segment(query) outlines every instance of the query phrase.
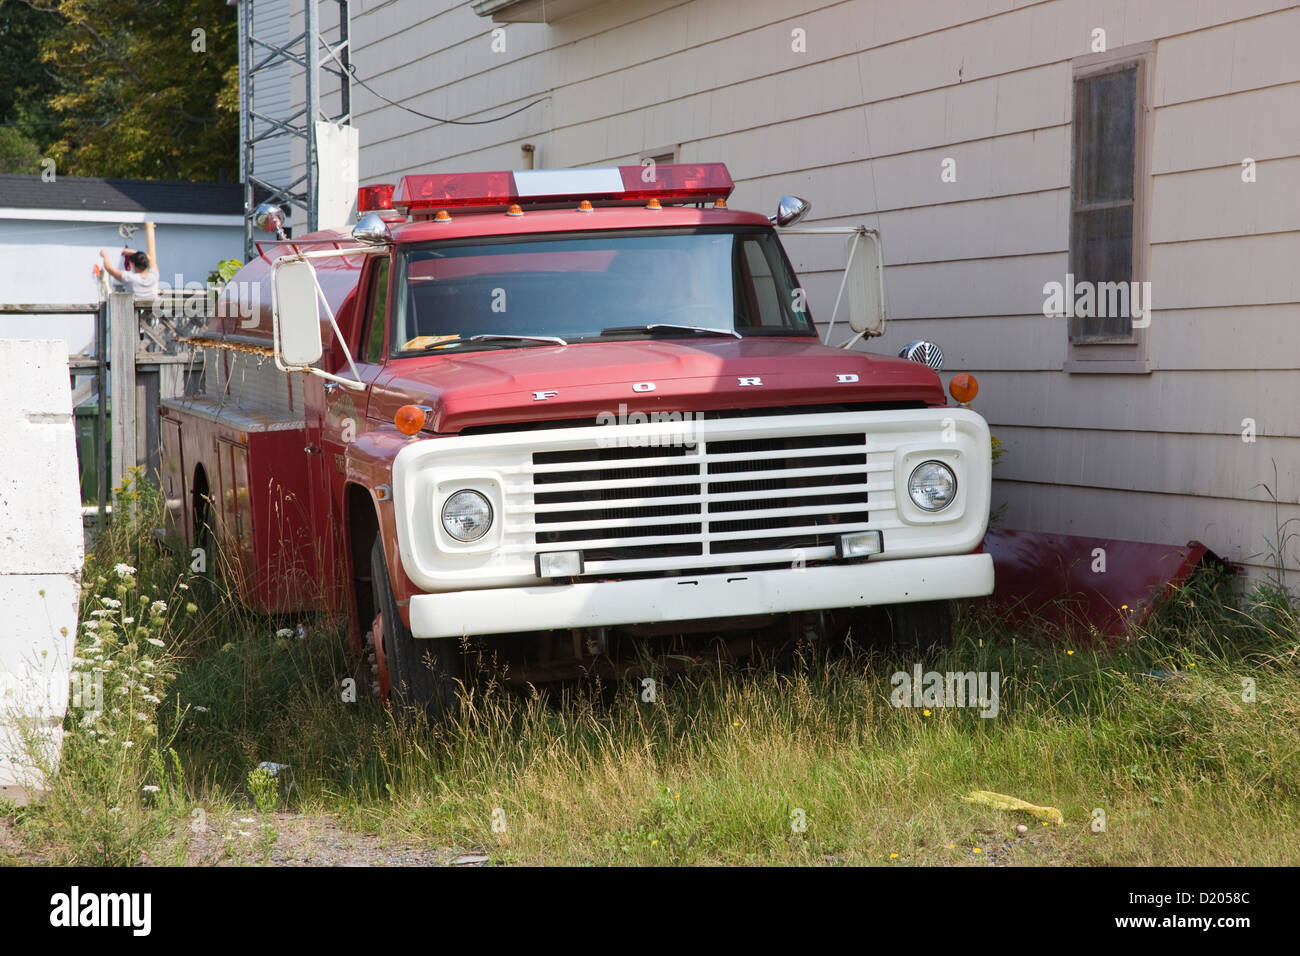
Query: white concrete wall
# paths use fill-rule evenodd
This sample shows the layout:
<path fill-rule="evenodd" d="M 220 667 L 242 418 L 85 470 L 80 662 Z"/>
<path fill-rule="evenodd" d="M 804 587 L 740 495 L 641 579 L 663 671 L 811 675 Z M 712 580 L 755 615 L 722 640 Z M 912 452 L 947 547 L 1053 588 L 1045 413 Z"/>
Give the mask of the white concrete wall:
<path fill-rule="evenodd" d="M 156 220 L 160 281 L 175 284 L 178 272 L 184 282 L 203 282 L 221 259 L 242 257 L 242 226 L 240 217 L 169 214 L 52 212 L 35 219 L 32 210 L 0 209 L 0 303 L 96 302 L 103 296 L 91 269 L 99 260 L 98 249 L 145 248 L 143 221 Z M 73 355 L 94 340 L 93 320 L 89 317 L 25 316 L 0 315 L 0 338 L 31 337 L 63 339 Z M 131 240 L 123 240 L 117 229 L 122 222 L 140 226 Z M 90 214 L 103 221 L 86 221 Z M 113 263 L 120 268 L 120 256 Z"/>
<path fill-rule="evenodd" d="M 0 340 L 0 433 L 8 448 L 0 458 L 0 607 L 5 608 L 0 630 L 0 797 L 23 802 L 42 789 L 42 768 L 56 768 L 62 743 L 62 726 L 68 704 L 70 670 L 78 627 L 79 577 L 84 556 L 66 348 L 57 340 Z"/>
<path fill-rule="evenodd" d="M 437 125 L 354 90 L 363 183 L 390 182 L 407 172 L 520 168 L 522 142 L 536 143 L 539 167 L 607 165 L 676 147 L 679 161 L 724 160 L 738 183 L 732 207 L 770 211 L 782 192 L 812 200 L 814 223 L 864 221 L 883 229 L 891 327 L 872 349 L 890 353 L 912 338 L 930 337 L 943 346 L 951 371 L 974 371 L 984 386 L 975 404 L 1008 446 L 994 500 L 1009 502 L 1008 526 L 1176 543 L 1196 538 L 1261 575 L 1278 522 L 1300 518 L 1300 60 L 1300 7 L 1292 0 L 612 0 L 550 24 L 507 24 L 504 51 L 493 50 L 493 22 L 475 16 L 467 1 L 360 0 L 352 5 L 353 60 L 357 73 L 387 97 L 432 115 L 464 119 L 492 118 L 543 96 L 546 101 L 504 121 L 476 126 Z M 1068 375 L 1065 320 L 1043 318 L 1043 284 L 1066 273 L 1069 239 L 1072 59 L 1088 53 L 1095 28 L 1105 29 L 1108 49 L 1154 41 L 1154 138 L 1147 175 L 1150 275 L 1156 302 L 1149 338 L 1150 376 Z M 806 253 L 790 247 L 818 319 L 826 319 L 837 280 L 829 256 Z M 1257 182 L 1241 183 L 1242 158 L 1257 159 Z M 957 182 L 941 181 L 940 163 L 956 159 Z M 1258 441 L 1240 441 L 1245 418 L 1256 420 Z M 791 49 L 794 30 L 804 31 L 805 53 Z M 1300 571 L 1294 541 L 1286 565 Z"/>

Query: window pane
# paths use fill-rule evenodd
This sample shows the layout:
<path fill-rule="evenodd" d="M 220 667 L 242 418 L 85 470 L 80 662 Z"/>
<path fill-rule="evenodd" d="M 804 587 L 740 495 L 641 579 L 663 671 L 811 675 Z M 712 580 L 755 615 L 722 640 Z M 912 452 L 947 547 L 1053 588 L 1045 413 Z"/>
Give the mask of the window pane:
<path fill-rule="evenodd" d="M 382 359 L 383 336 L 387 309 L 389 262 L 385 257 L 376 265 L 372 287 L 370 324 L 366 353 L 366 360 L 371 363 L 379 363 Z"/>
<path fill-rule="evenodd" d="M 1137 70 L 1135 66 L 1125 70 L 1077 80 L 1075 84 L 1075 105 L 1074 128 L 1077 195 L 1073 198 L 1076 205 L 1092 202 L 1132 199 L 1134 181 L 1137 79 Z"/>
<path fill-rule="evenodd" d="M 1132 242 L 1133 206 L 1129 205 L 1091 211 L 1075 211 L 1072 218 L 1071 263 L 1076 285 L 1084 283 L 1128 282 L 1133 279 Z M 1131 327 L 1131 316 L 1127 314 L 1107 316 L 1079 317 L 1076 334 L 1087 337 L 1106 336 L 1129 336 Z"/>

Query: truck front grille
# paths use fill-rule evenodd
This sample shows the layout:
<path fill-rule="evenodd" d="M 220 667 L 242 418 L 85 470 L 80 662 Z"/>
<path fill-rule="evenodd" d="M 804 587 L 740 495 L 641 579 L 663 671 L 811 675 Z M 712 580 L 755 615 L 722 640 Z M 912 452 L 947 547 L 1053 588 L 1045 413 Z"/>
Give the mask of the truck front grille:
<path fill-rule="evenodd" d="M 700 440 L 694 446 L 585 448 L 533 452 L 531 462 L 534 543 L 538 550 L 582 550 L 589 573 L 732 565 L 753 565 L 830 557 L 836 536 L 868 527 L 867 435 L 861 431 Z"/>

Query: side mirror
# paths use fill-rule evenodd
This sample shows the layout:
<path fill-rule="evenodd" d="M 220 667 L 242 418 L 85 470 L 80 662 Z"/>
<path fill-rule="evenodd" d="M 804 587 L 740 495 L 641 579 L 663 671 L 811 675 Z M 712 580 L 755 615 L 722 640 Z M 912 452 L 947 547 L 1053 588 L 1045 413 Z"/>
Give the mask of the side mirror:
<path fill-rule="evenodd" d="M 846 268 L 846 292 L 848 304 L 850 326 L 856 332 L 870 336 L 883 334 L 886 319 L 884 294 L 882 250 L 879 235 L 862 230 L 849 238 L 851 259 Z"/>
<path fill-rule="evenodd" d="M 275 337 L 274 342 L 277 361 L 290 370 L 311 366 L 321 358 L 323 351 L 320 324 L 318 288 L 314 269 L 310 262 L 302 260 L 277 263 L 272 290 L 272 307 Z"/>
<path fill-rule="evenodd" d="M 782 197 L 778 204 L 778 210 L 775 216 L 769 216 L 769 221 L 780 227 L 793 225 L 805 217 L 811 210 L 811 203 L 799 197 L 786 195 Z"/>

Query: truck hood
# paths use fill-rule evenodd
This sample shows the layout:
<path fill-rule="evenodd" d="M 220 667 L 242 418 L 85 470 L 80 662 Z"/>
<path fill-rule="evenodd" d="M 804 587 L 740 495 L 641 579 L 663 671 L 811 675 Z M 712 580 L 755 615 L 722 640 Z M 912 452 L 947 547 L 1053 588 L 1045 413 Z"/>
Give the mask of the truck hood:
<path fill-rule="evenodd" d="M 431 407 L 430 429 L 440 434 L 457 433 L 467 428 L 538 421 L 593 419 L 601 414 L 662 411 L 700 412 L 720 410 L 856 403 L 918 403 L 930 406 L 946 404 L 942 385 L 935 371 L 919 363 L 827 347 L 810 338 L 688 339 L 584 343 L 565 346 L 534 346 L 394 360 L 376 377 L 367 414 L 373 419 L 391 422 L 396 409 L 407 403 Z"/>

